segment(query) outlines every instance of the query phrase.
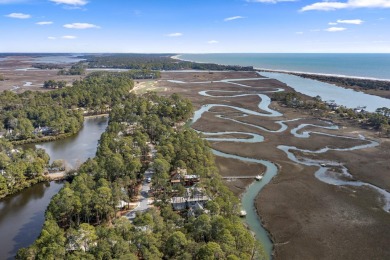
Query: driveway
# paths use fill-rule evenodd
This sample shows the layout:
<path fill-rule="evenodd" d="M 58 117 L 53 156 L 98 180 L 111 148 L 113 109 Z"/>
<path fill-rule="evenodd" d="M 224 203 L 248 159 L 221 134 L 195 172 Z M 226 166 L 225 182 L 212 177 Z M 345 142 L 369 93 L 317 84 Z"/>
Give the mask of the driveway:
<path fill-rule="evenodd" d="M 145 178 L 144 178 L 140 192 L 139 198 L 138 205 L 135 209 L 126 214 L 126 217 L 131 220 L 135 218 L 136 216 L 136 212 L 142 212 L 147 210 L 150 206 L 151 202 L 149 198 L 149 192 L 151 184 L 152 183 L 148 182 L 148 178 L 152 178 L 152 176 L 154 172 L 150 167 L 144 174 Z"/>

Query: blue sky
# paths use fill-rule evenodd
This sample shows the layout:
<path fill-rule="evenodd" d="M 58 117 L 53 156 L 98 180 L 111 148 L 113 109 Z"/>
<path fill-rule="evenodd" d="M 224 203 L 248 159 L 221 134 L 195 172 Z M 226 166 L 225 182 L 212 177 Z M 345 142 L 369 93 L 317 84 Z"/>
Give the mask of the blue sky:
<path fill-rule="evenodd" d="M 0 0 L 0 52 L 142 52 L 199 53 L 238 52 L 278 52 L 390 52 L 390 0 L 214 0 Z"/>

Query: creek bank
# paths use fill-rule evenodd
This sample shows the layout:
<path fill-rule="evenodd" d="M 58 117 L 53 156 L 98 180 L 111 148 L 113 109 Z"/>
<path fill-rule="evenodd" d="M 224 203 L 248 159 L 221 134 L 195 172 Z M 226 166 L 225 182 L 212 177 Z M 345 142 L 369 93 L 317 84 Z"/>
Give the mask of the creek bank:
<path fill-rule="evenodd" d="M 33 243 L 40 233 L 44 220 L 45 210 L 51 199 L 63 186 L 63 182 L 48 182 L 43 178 L 40 183 L 34 185 L 15 194 L 0 200 L 0 239 L 2 246 L 0 252 L 0 259 L 13 258 L 17 251 L 21 248 L 26 247 Z M 42 148 L 49 154 L 52 162 L 59 159 L 63 159 L 71 168 L 75 168 L 80 163 L 95 156 L 98 142 L 101 134 L 105 131 L 108 121 L 108 117 L 99 117 L 95 118 L 85 118 L 83 127 L 77 134 L 67 138 L 40 144 L 25 144 L 28 146 Z"/>
<path fill-rule="evenodd" d="M 68 138 L 74 136 L 75 136 L 82 130 L 82 126 L 76 133 L 67 133 L 55 135 L 46 136 L 33 138 L 25 139 L 24 140 L 12 141 L 12 144 L 17 145 L 34 144 L 38 143 L 51 142 Z M 102 113 L 104 114 L 88 115 L 84 116 L 84 123 L 86 119 L 97 118 L 104 117 L 108 117 L 109 115 L 110 114 Z"/>

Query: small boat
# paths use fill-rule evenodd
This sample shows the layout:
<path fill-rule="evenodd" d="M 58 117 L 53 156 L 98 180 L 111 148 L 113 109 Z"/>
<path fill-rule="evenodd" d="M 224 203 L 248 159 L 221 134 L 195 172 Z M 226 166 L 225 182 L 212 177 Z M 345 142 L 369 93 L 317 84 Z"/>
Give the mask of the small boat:
<path fill-rule="evenodd" d="M 240 217 L 245 217 L 247 214 L 248 213 L 244 210 L 241 210 L 240 213 Z"/>
<path fill-rule="evenodd" d="M 259 175 L 258 175 L 254 178 L 258 181 L 262 180 L 263 176 Z"/>
<path fill-rule="evenodd" d="M 326 167 L 326 164 L 324 163 L 320 163 L 320 166 L 325 167 Z"/>

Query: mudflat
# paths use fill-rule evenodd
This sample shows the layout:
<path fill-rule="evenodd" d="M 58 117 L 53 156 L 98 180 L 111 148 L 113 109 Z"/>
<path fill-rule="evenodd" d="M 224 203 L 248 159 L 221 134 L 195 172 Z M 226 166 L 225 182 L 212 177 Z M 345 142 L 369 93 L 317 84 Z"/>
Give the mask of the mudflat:
<path fill-rule="evenodd" d="M 75 80 L 81 79 L 81 76 L 58 75 L 58 69 L 36 69 L 32 67 L 33 59 L 29 56 L 10 56 L 5 60 L 0 62 L 0 74 L 6 80 L 0 81 L 0 91 L 9 90 L 20 93 L 28 90 L 37 91 L 47 91 L 43 87 L 44 82 L 48 80 L 65 81 L 70 84 Z"/>
<path fill-rule="evenodd" d="M 162 95 L 177 93 L 191 100 L 196 110 L 211 104 L 217 105 L 207 109 L 192 127 L 203 132 L 240 132 L 240 134 L 219 135 L 212 137 L 244 139 L 251 138 L 246 133 L 262 135 L 265 140 L 257 142 L 210 141 L 212 147 L 222 152 L 250 158 L 268 160 L 278 165 L 278 173 L 260 193 L 254 203 L 264 226 L 269 232 L 274 244 L 274 259 L 390 259 L 390 212 L 386 212 L 385 199 L 378 190 L 387 193 L 390 189 L 390 140 L 377 137 L 376 133 L 358 128 L 345 121 L 336 122 L 341 128 L 335 129 L 328 127 L 333 124 L 327 119 L 320 118 L 310 111 L 290 109 L 271 102 L 267 107 L 280 114 L 276 116 L 270 116 L 270 112 L 259 108 L 259 103 L 264 101 L 256 94 L 272 95 L 271 91 L 279 88 L 289 91 L 294 91 L 284 84 L 272 79 L 263 79 L 254 72 L 168 72 L 162 74 L 162 78 L 156 87 L 166 90 Z M 251 175 L 255 176 L 264 169 L 262 165 L 254 163 L 245 163 L 239 160 L 217 157 L 216 162 L 222 176 Z M 240 195 L 251 180 L 227 180 L 226 183 L 235 194 Z M 320 168 L 324 168 L 326 176 L 336 176 L 336 180 L 349 181 L 347 185 L 335 185 L 319 179 L 315 174 Z M 277 147 L 281 146 L 296 147 L 297 150 L 289 150 L 299 162 L 289 159 L 286 152 Z M 248 79 L 259 78 L 257 80 L 229 81 L 228 79 Z M 248 109 L 248 113 L 234 107 Z M 364 185 L 354 186 L 361 181 Z M 328 164 L 323 167 L 319 165 Z"/>

